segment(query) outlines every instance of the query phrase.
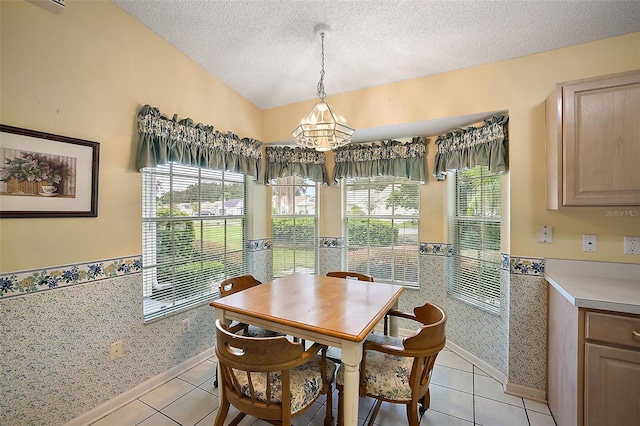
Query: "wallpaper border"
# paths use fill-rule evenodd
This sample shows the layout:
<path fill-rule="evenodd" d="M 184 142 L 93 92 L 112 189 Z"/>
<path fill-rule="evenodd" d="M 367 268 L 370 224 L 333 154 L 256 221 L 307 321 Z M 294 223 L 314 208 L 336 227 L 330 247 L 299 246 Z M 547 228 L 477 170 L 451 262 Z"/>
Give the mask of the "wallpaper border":
<path fill-rule="evenodd" d="M 544 276 L 545 268 L 545 258 L 519 257 L 514 257 L 512 256 L 509 263 L 510 267 L 510 273 L 520 275 L 540 276 Z"/>
<path fill-rule="evenodd" d="M 249 252 L 254 252 L 259 251 L 268 250 L 272 248 L 272 241 L 269 239 L 258 239 L 256 240 L 248 240 L 246 243 L 246 247 Z"/>
<path fill-rule="evenodd" d="M 105 279 L 142 272 L 142 255 L 131 256 L 72 264 L 0 274 L 0 300 L 24 295 L 37 292 L 57 289 L 65 287 L 99 281 Z M 545 258 L 513 257 L 505 253 L 501 253 L 501 268 L 517 275 L 544 276 L 545 266 Z M 452 256 L 453 244 L 424 242 L 419 244 L 419 253 L 423 255 Z M 270 239 L 260 239 L 247 241 L 247 249 L 251 252 L 267 250 L 271 249 L 272 243 Z M 329 248 L 341 248 L 344 244 L 344 239 L 340 237 L 320 237 L 319 242 L 320 247 Z"/>
<path fill-rule="evenodd" d="M 0 300 L 48 290 L 53 290 L 65 287 L 99 281 L 121 276 L 142 273 L 142 255 L 135 256 L 123 257 L 50 267 L 46 268 L 12 272 L 0 274 Z"/>
<path fill-rule="evenodd" d="M 419 247 L 419 253 L 422 255 L 450 256 L 452 256 L 453 252 L 453 244 L 447 243 L 420 242 Z"/>
<path fill-rule="evenodd" d="M 342 237 L 319 237 L 318 242 L 318 246 L 322 248 L 340 248 L 344 247 L 344 238 Z"/>

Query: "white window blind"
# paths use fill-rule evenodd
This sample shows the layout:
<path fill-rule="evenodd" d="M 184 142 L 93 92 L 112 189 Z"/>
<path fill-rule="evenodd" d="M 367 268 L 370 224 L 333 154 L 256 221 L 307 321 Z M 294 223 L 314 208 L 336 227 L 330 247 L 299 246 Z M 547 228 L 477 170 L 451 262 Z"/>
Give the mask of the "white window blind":
<path fill-rule="evenodd" d="M 364 273 L 373 276 L 375 281 L 414 286 L 418 286 L 419 226 L 419 183 L 403 178 L 383 176 L 368 178 L 350 178 L 345 180 L 345 202 L 347 261 L 347 267 L 349 271 Z"/>
<path fill-rule="evenodd" d="M 218 284 L 227 277 L 245 273 L 244 249 L 245 245 L 245 179 L 243 174 L 202 169 L 195 167 L 171 163 L 157 167 L 143 169 L 143 295 L 144 319 L 149 320 L 210 300 L 218 293 Z"/>
<path fill-rule="evenodd" d="M 278 178 L 271 186 L 272 196 L 272 227 L 273 277 L 281 277 L 297 272 L 313 274 L 317 272 L 318 208 L 318 185 L 310 180 L 296 176 Z"/>
<path fill-rule="evenodd" d="M 500 314 L 500 287 L 501 189 L 500 176 L 496 173 L 489 172 L 486 166 L 477 166 L 472 169 L 454 172 L 455 176 L 451 200 L 450 234 L 453 242 L 453 259 L 448 291 L 452 296 L 493 313 Z"/>

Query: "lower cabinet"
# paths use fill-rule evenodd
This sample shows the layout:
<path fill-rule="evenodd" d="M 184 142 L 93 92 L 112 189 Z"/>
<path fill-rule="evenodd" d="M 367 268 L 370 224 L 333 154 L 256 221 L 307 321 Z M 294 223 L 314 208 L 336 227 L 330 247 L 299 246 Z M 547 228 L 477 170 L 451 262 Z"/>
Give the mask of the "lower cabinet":
<path fill-rule="evenodd" d="M 553 286 L 549 285 L 548 342 L 548 402 L 558 426 L 613 426 L 640 425 L 640 315 L 578 308 L 571 303 Z"/>
<path fill-rule="evenodd" d="M 585 354 L 585 425 L 590 426 L 617 425 L 640 425 L 640 351 L 586 343 Z"/>

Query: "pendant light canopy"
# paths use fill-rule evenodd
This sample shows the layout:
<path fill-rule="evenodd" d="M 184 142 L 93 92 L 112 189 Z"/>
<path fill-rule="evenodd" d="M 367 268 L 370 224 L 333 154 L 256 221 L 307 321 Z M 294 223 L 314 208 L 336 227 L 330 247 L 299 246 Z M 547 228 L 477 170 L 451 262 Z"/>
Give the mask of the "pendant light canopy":
<path fill-rule="evenodd" d="M 318 91 L 317 94 L 320 100 L 304 118 L 292 133 L 295 139 L 296 144 L 319 151 L 326 151 L 334 149 L 350 143 L 354 130 L 342 115 L 336 111 L 334 107 L 324 101 L 326 96 L 324 90 L 324 41 L 325 35 L 331 28 L 325 24 L 317 24 L 313 32 L 320 33 L 322 50 L 320 80 L 317 87 Z"/>

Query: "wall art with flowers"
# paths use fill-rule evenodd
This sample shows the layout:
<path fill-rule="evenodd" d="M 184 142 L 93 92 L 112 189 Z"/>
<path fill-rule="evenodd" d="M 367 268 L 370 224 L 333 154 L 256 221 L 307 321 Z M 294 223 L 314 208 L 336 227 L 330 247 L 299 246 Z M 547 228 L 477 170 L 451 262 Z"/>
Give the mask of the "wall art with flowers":
<path fill-rule="evenodd" d="M 0 179 L 5 185 L 0 195 L 29 196 L 44 196 L 51 197 L 55 196 L 70 197 L 75 197 L 76 179 L 76 158 L 65 156 L 2 148 L 0 152 L 0 159 L 3 159 L 3 163 L 0 167 Z"/>
<path fill-rule="evenodd" d="M 97 196 L 99 143 L 8 126 L 0 124 L 0 218 L 47 217 L 62 217 L 66 216 L 85 217 L 97 217 Z"/>

